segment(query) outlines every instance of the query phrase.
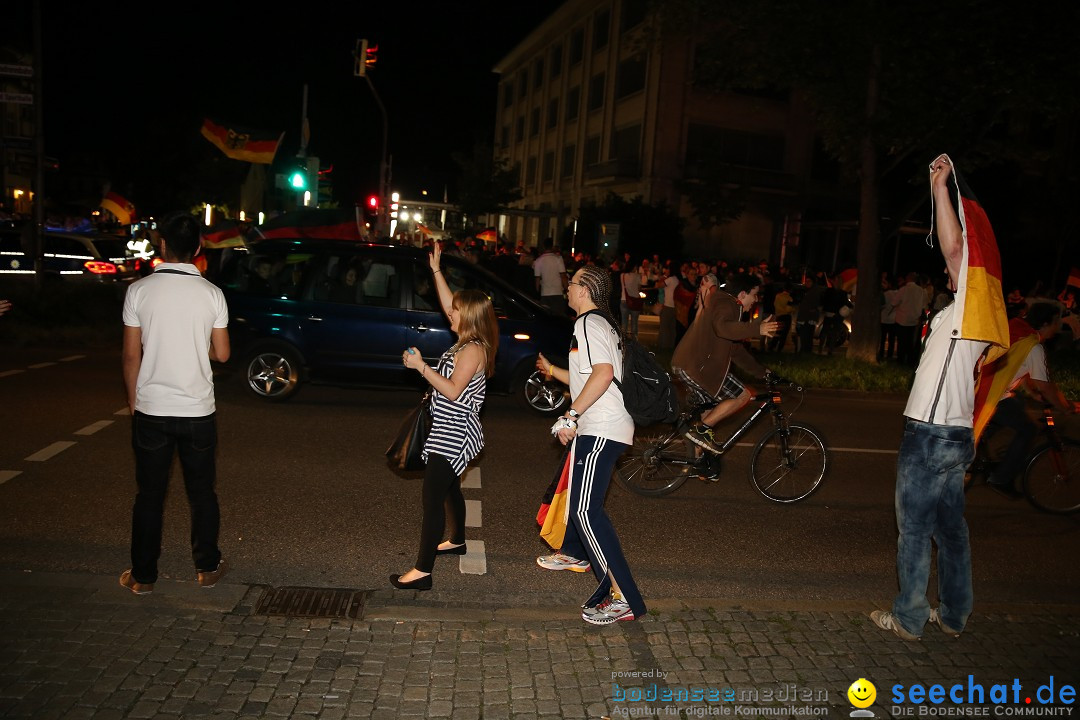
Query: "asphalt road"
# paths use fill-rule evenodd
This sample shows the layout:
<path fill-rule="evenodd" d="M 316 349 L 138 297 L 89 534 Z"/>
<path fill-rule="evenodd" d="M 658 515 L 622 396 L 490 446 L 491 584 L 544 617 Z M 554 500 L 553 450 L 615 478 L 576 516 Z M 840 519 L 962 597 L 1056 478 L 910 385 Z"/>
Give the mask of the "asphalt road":
<path fill-rule="evenodd" d="M 717 597 L 749 602 L 757 599 L 887 606 L 894 592 L 895 530 L 892 501 L 903 397 L 811 390 L 796 416 L 822 430 L 832 449 L 830 474 L 820 492 L 801 504 L 786 507 L 766 501 L 751 488 L 746 475 L 747 448 L 738 448 L 726 460 L 723 479 L 712 485 L 692 479 L 671 497 L 644 499 L 613 486 L 606 503 L 642 591 L 648 597 Z M 391 472 L 382 454 L 417 395 L 407 391 L 307 386 L 288 404 L 268 404 L 247 393 L 234 370 L 218 375 L 219 489 L 223 512 L 222 549 L 232 562 L 234 580 L 250 583 L 360 588 L 385 588 L 388 574 L 407 570 L 414 562 L 419 526 L 420 475 Z M 133 466 L 118 351 L 7 350 L 0 361 L 0 569 L 26 571 L 77 571 L 116 575 L 128 565 L 129 514 L 134 491 Z M 466 489 L 466 498 L 480 503 L 467 537 L 484 542 L 485 575 L 461 574 L 456 557 L 440 558 L 434 574 L 440 589 L 485 595 L 549 592 L 591 593 L 592 577 L 541 571 L 533 560 L 546 549 L 538 537 L 534 514 L 561 454 L 547 432 L 552 421 L 523 408 L 514 398 L 495 396 L 488 401 L 483 417 L 488 446 L 477 463 L 480 487 Z M 1074 604 L 1080 596 L 1080 517 L 1052 517 L 977 486 L 968 496 L 977 601 Z M 193 577 L 187 546 L 188 514 L 177 467 L 170 494 L 161 567 L 163 577 Z"/>

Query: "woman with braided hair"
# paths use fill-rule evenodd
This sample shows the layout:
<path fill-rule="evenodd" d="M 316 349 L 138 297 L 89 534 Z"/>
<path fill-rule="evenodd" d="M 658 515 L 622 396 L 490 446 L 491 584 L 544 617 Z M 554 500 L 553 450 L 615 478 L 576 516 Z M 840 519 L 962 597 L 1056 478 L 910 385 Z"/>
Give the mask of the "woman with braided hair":
<path fill-rule="evenodd" d="M 569 410 L 552 428 L 563 445 L 570 444 L 569 514 L 563 545 L 555 555 L 538 557 L 538 564 L 547 569 L 584 571 L 591 567 L 600 585 L 583 606 L 582 618 L 588 623 L 602 625 L 639 618 L 645 614 L 646 608 L 623 553 L 617 536 L 603 505 L 616 459 L 633 443 L 634 422 L 624 407 L 622 395 L 614 381 L 622 377 L 622 354 L 619 326 L 610 315 L 608 304 L 612 286 L 609 273 L 602 268 L 587 266 L 577 271 L 568 287 L 568 304 L 577 315 L 567 368 L 556 367 L 541 354 L 537 362 L 538 368 L 569 386 L 572 399 Z"/>

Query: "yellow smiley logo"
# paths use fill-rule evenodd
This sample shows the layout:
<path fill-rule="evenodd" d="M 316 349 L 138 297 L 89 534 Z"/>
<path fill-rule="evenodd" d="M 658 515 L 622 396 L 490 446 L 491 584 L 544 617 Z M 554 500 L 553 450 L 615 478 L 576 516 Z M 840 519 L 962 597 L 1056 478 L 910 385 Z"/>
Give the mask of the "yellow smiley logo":
<path fill-rule="evenodd" d="M 860 678 L 849 687 L 847 694 L 849 700 L 854 707 L 859 708 L 866 708 L 873 704 L 876 698 L 876 688 L 872 683 L 864 678 Z"/>

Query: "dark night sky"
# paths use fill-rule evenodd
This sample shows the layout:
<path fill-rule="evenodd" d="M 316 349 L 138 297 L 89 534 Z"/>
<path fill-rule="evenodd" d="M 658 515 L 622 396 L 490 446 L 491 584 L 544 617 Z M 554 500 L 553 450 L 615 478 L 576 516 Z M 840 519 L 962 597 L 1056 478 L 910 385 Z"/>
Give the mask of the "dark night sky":
<path fill-rule="evenodd" d="M 198 133 L 204 116 L 226 123 L 287 132 L 277 158 L 294 155 L 298 145 L 303 83 L 309 84 L 310 153 L 335 166 L 335 192 L 342 201 L 350 188 L 358 198 L 377 187 L 377 167 L 382 135 L 381 116 L 364 79 L 354 77 L 351 54 L 357 37 L 379 44 L 378 64 L 373 80 L 387 108 L 395 187 L 414 193 L 423 187 L 439 195 L 455 167 L 450 153 L 470 150 L 475 139 L 491 142 L 497 80 L 490 68 L 560 5 L 563 0 L 533 0 L 523 3 L 476 0 L 462 3 L 269 4 L 265 3 L 127 3 L 66 5 L 61 13 L 47 3 L 44 18 L 46 151 L 63 162 L 82 152 L 103 159 L 117 188 L 133 193 L 136 203 L 149 176 L 167 184 L 172 163 L 211 147 Z M 22 28 L 29 47 L 29 3 L 22 3 L 11 24 Z"/>

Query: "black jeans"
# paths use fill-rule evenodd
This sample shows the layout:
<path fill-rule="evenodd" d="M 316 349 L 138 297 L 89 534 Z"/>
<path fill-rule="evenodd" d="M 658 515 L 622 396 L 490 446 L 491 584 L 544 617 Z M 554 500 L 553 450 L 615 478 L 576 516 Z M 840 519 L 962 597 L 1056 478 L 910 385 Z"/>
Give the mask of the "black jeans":
<path fill-rule="evenodd" d="M 446 458 L 437 454 L 429 453 L 422 492 L 423 518 L 418 558 L 415 566 L 417 570 L 428 573 L 432 571 L 438 545 L 443 539 L 443 533 L 448 523 L 450 527 L 449 539 L 452 544 L 465 543 L 465 503 L 461 488 L 460 479 Z"/>
<path fill-rule="evenodd" d="M 179 454 L 191 516 L 191 548 L 196 571 L 209 571 L 217 568 L 221 558 L 218 542 L 220 515 L 218 501 L 214 488 L 216 476 L 215 455 L 217 442 L 216 415 L 200 417 L 177 417 L 151 416 L 135 411 L 132 426 L 132 442 L 136 463 L 136 479 L 138 490 L 133 508 L 131 551 L 132 574 L 137 583 L 156 583 L 161 548 L 164 504 L 174 455 Z"/>
<path fill-rule="evenodd" d="M 1009 446 L 1000 462 L 992 472 L 988 481 L 1004 485 L 1013 486 L 1016 479 L 1024 468 L 1029 449 L 1038 431 L 1038 427 L 1026 414 L 1024 401 L 1020 398 L 1013 396 L 1002 399 L 997 405 L 993 416 L 984 436 L 984 442 L 987 442 L 1003 428 L 1010 428 L 1014 433 Z"/>

